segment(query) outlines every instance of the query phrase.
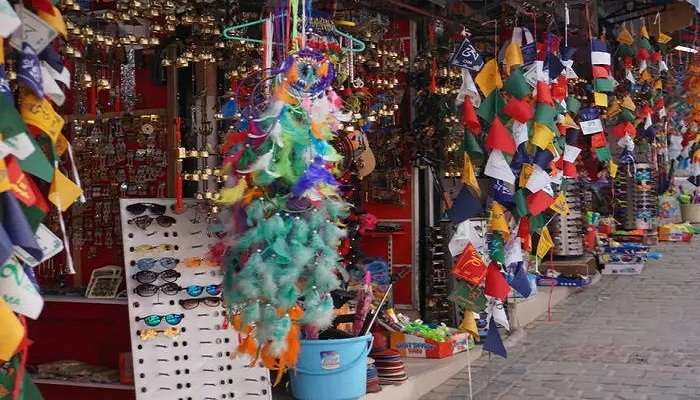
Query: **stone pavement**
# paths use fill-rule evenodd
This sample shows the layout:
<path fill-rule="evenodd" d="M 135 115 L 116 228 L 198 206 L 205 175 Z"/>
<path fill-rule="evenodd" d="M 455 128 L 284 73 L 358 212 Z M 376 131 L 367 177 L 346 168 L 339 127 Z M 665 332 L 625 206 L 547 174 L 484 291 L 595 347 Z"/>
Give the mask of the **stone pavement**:
<path fill-rule="evenodd" d="M 662 243 L 653 249 L 664 254 L 661 261 L 650 261 L 640 276 L 603 276 L 600 283 L 570 297 L 552 310 L 551 321 L 545 315 L 523 329 L 524 337 L 510 347 L 507 341 L 508 359 L 485 355 L 472 364 L 473 400 L 531 400 L 549 399 L 564 400 L 587 399 L 622 400 L 700 400 L 700 239 L 692 243 Z M 466 369 L 425 396 L 421 400 L 469 400 Z"/>

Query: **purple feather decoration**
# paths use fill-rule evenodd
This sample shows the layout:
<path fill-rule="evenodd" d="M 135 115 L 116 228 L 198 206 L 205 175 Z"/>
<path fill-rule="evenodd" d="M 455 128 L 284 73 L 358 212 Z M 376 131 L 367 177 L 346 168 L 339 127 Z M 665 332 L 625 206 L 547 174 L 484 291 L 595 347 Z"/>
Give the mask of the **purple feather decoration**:
<path fill-rule="evenodd" d="M 319 158 L 316 158 L 306 171 L 303 176 L 301 176 L 292 189 L 294 197 L 300 197 L 308 190 L 313 188 L 322 183 L 325 183 L 332 186 L 337 186 L 338 184 L 335 178 L 323 165 L 323 160 Z"/>

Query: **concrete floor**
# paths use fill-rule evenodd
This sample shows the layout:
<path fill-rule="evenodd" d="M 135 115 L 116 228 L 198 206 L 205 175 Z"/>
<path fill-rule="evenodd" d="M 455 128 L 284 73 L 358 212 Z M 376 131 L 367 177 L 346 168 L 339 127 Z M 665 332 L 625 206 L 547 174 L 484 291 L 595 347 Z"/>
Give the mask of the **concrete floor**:
<path fill-rule="evenodd" d="M 650 261 L 640 276 L 603 276 L 599 284 L 574 294 L 553 309 L 551 322 L 542 316 L 523 329 L 525 337 L 509 349 L 508 360 L 484 355 L 472 364 L 472 382 L 473 400 L 588 399 L 623 400 L 700 400 L 700 240 L 692 243 L 663 243 L 653 249 L 664 254 L 662 261 Z M 463 370 L 421 398 L 427 400 L 469 400 L 467 371 Z"/>

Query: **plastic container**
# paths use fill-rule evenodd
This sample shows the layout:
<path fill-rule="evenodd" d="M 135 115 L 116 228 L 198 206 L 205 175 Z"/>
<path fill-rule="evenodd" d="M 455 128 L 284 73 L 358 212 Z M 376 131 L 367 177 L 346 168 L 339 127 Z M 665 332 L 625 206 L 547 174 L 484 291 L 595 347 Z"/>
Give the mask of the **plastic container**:
<path fill-rule="evenodd" d="M 700 204 L 681 204 L 681 211 L 684 222 L 693 223 L 700 223 Z"/>
<path fill-rule="evenodd" d="M 345 339 L 325 340 L 302 340 L 300 353 L 296 368 L 290 375 L 293 396 L 300 400 L 353 400 L 362 398 L 366 393 L 367 364 L 366 360 L 371 347 L 372 335 Z"/>

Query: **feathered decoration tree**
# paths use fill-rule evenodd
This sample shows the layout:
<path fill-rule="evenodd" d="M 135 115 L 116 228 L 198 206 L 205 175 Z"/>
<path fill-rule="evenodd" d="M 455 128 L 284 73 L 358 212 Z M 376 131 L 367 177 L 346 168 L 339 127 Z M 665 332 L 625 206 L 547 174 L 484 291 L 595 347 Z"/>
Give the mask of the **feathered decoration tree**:
<path fill-rule="evenodd" d="M 272 80 L 271 94 L 265 103 L 264 110 L 257 115 L 250 115 L 244 133 L 233 133 L 228 137 L 223 169 L 231 174 L 230 182 L 220 193 L 219 200 L 230 215 L 229 234 L 226 242 L 228 249 L 224 258 L 224 298 L 236 329 L 245 335 L 238 348 L 239 353 L 249 354 L 254 361 L 261 359 L 267 368 L 279 370 L 278 379 L 286 368 L 295 364 L 299 350 L 299 338 L 302 326 L 316 332 L 329 326 L 334 318 L 333 302 L 329 293 L 339 285 L 335 270 L 342 267 L 338 247 L 345 233 L 339 222 L 347 216 L 349 206 L 338 194 L 338 184 L 334 176 L 335 166 L 342 159 L 330 143 L 343 121 L 349 120 L 349 115 L 343 112 L 341 100 L 330 86 L 334 76 L 333 65 L 321 54 L 311 49 L 303 49 L 287 58 Z"/>

